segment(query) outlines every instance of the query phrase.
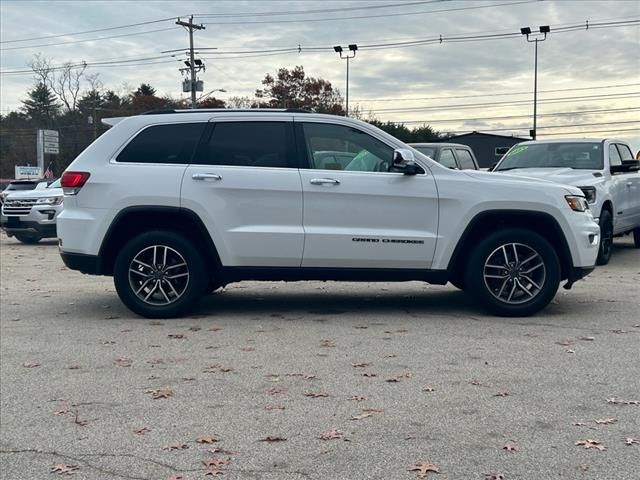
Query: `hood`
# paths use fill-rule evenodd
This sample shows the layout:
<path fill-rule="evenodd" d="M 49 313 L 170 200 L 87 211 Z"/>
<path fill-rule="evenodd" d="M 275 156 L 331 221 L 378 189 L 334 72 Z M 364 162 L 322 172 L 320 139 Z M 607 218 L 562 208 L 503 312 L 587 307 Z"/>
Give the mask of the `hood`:
<path fill-rule="evenodd" d="M 18 199 L 37 198 L 41 198 L 59 196 L 63 196 L 63 188 L 45 188 L 43 189 L 39 189 L 16 191 L 9 194 L 4 200 Z"/>
<path fill-rule="evenodd" d="M 575 195 L 583 195 L 581 190 L 575 186 L 566 183 L 550 180 L 545 178 L 511 174 L 517 170 L 510 170 L 504 173 L 483 171 L 464 170 L 463 173 L 479 180 L 483 180 L 495 185 L 502 183 L 511 185 L 524 184 L 530 186 L 539 188 L 542 186 L 558 186 L 562 187 L 569 193 Z"/>
<path fill-rule="evenodd" d="M 596 173 L 601 173 L 597 170 L 563 168 L 555 167 L 553 168 L 521 168 L 508 170 L 503 173 L 499 172 L 493 172 L 512 176 L 527 177 L 545 180 L 557 183 L 579 186 L 589 185 L 594 183 L 600 178 L 593 175 Z"/>

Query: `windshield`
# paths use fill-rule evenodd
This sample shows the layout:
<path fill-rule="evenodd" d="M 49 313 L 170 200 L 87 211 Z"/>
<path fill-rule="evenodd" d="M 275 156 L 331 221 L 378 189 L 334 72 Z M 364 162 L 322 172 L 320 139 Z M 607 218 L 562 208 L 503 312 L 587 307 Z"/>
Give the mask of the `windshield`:
<path fill-rule="evenodd" d="M 57 179 L 49 185 L 48 186 L 47 188 L 59 188 L 61 187 L 61 183 L 60 179 Z"/>
<path fill-rule="evenodd" d="M 433 159 L 435 151 L 435 147 L 417 146 L 412 147 L 421 153 L 428 156 Z"/>
<path fill-rule="evenodd" d="M 577 142 L 575 143 L 540 143 L 514 146 L 507 152 L 495 170 L 500 171 L 521 168 L 557 168 L 590 169 L 597 170 L 603 168 L 602 143 Z"/>

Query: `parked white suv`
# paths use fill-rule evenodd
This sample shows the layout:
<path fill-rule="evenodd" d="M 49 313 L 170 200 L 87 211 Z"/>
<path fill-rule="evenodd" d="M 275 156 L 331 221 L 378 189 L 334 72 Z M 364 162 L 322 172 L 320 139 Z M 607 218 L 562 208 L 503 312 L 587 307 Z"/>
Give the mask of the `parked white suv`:
<path fill-rule="evenodd" d="M 16 190 L 7 195 L 2 206 L 0 221 L 1 227 L 9 237 L 15 236 L 21 243 L 36 243 L 45 238 L 56 238 L 56 218 L 63 208 L 63 191 L 60 185 L 60 179 L 49 184 L 45 181 L 39 183 L 36 188 L 28 190 Z"/>
<path fill-rule="evenodd" d="M 629 145 L 622 141 L 611 139 L 598 140 L 584 139 L 565 139 L 523 142 L 512 147 L 494 168 L 494 172 L 504 172 L 515 175 L 539 178 L 579 187 L 585 195 L 593 214 L 601 229 L 601 242 L 597 262 L 600 265 L 608 264 L 611 255 L 613 236 L 633 233 L 635 246 L 640 248 L 640 161 L 634 159 Z"/>
<path fill-rule="evenodd" d="M 105 121 L 114 126 L 76 158 L 62 177 L 66 206 L 58 220 L 60 254 L 68 267 L 92 274 L 112 275 L 119 296 L 132 311 L 147 317 L 171 317 L 183 313 L 203 295 L 229 283 L 244 280 L 307 280 L 396 281 L 419 280 L 440 284 L 449 281 L 474 295 L 489 311 L 501 315 L 531 315 L 552 301 L 561 280 L 567 279 L 566 288 L 594 269 L 600 233 L 580 189 L 543 181 L 446 168 L 371 125 L 348 118 L 290 110 L 198 110 L 144 115 Z M 348 159 L 326 168 L 326 151 Z"/>

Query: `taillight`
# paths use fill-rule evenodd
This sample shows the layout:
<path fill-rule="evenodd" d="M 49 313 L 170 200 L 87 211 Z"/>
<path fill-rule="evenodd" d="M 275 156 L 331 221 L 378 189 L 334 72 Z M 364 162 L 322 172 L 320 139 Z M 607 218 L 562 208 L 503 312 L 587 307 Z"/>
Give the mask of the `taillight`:
<path fill-rule="evenodd" d="M 61 181 L 61 185 L 63 189 L 65 195 L 76 195 L 84 185 L 90 176 L 90 172 L 81 172 L 65 171 L 62 176 Z"/>

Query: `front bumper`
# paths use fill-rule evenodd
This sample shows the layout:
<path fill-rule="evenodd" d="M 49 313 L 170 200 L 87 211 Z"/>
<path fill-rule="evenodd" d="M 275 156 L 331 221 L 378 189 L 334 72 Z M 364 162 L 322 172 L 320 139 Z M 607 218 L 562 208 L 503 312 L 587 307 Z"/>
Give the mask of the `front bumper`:
<path fill-rule="evenodd" d="M 0 222 L 0 226 L 10 237 L 19 234 L 36 234 L 44 238 L 53 238 L 57 235 L 55 222 L 42 224 L 36 221 L 30 221 L 22 220 L 22 217 L 9 216 L 9 217 L 3 215 Z"/>
<path fill-rule="evenodd" d="M 567 282 L 563 287 L 563 288 L 568 290 L 572 288 L 573 284 L 577 281 L 585 277 L 595 270 L 595 265 L 590 267 L 572 267 L 569 273 L 568 277 Z"/>

